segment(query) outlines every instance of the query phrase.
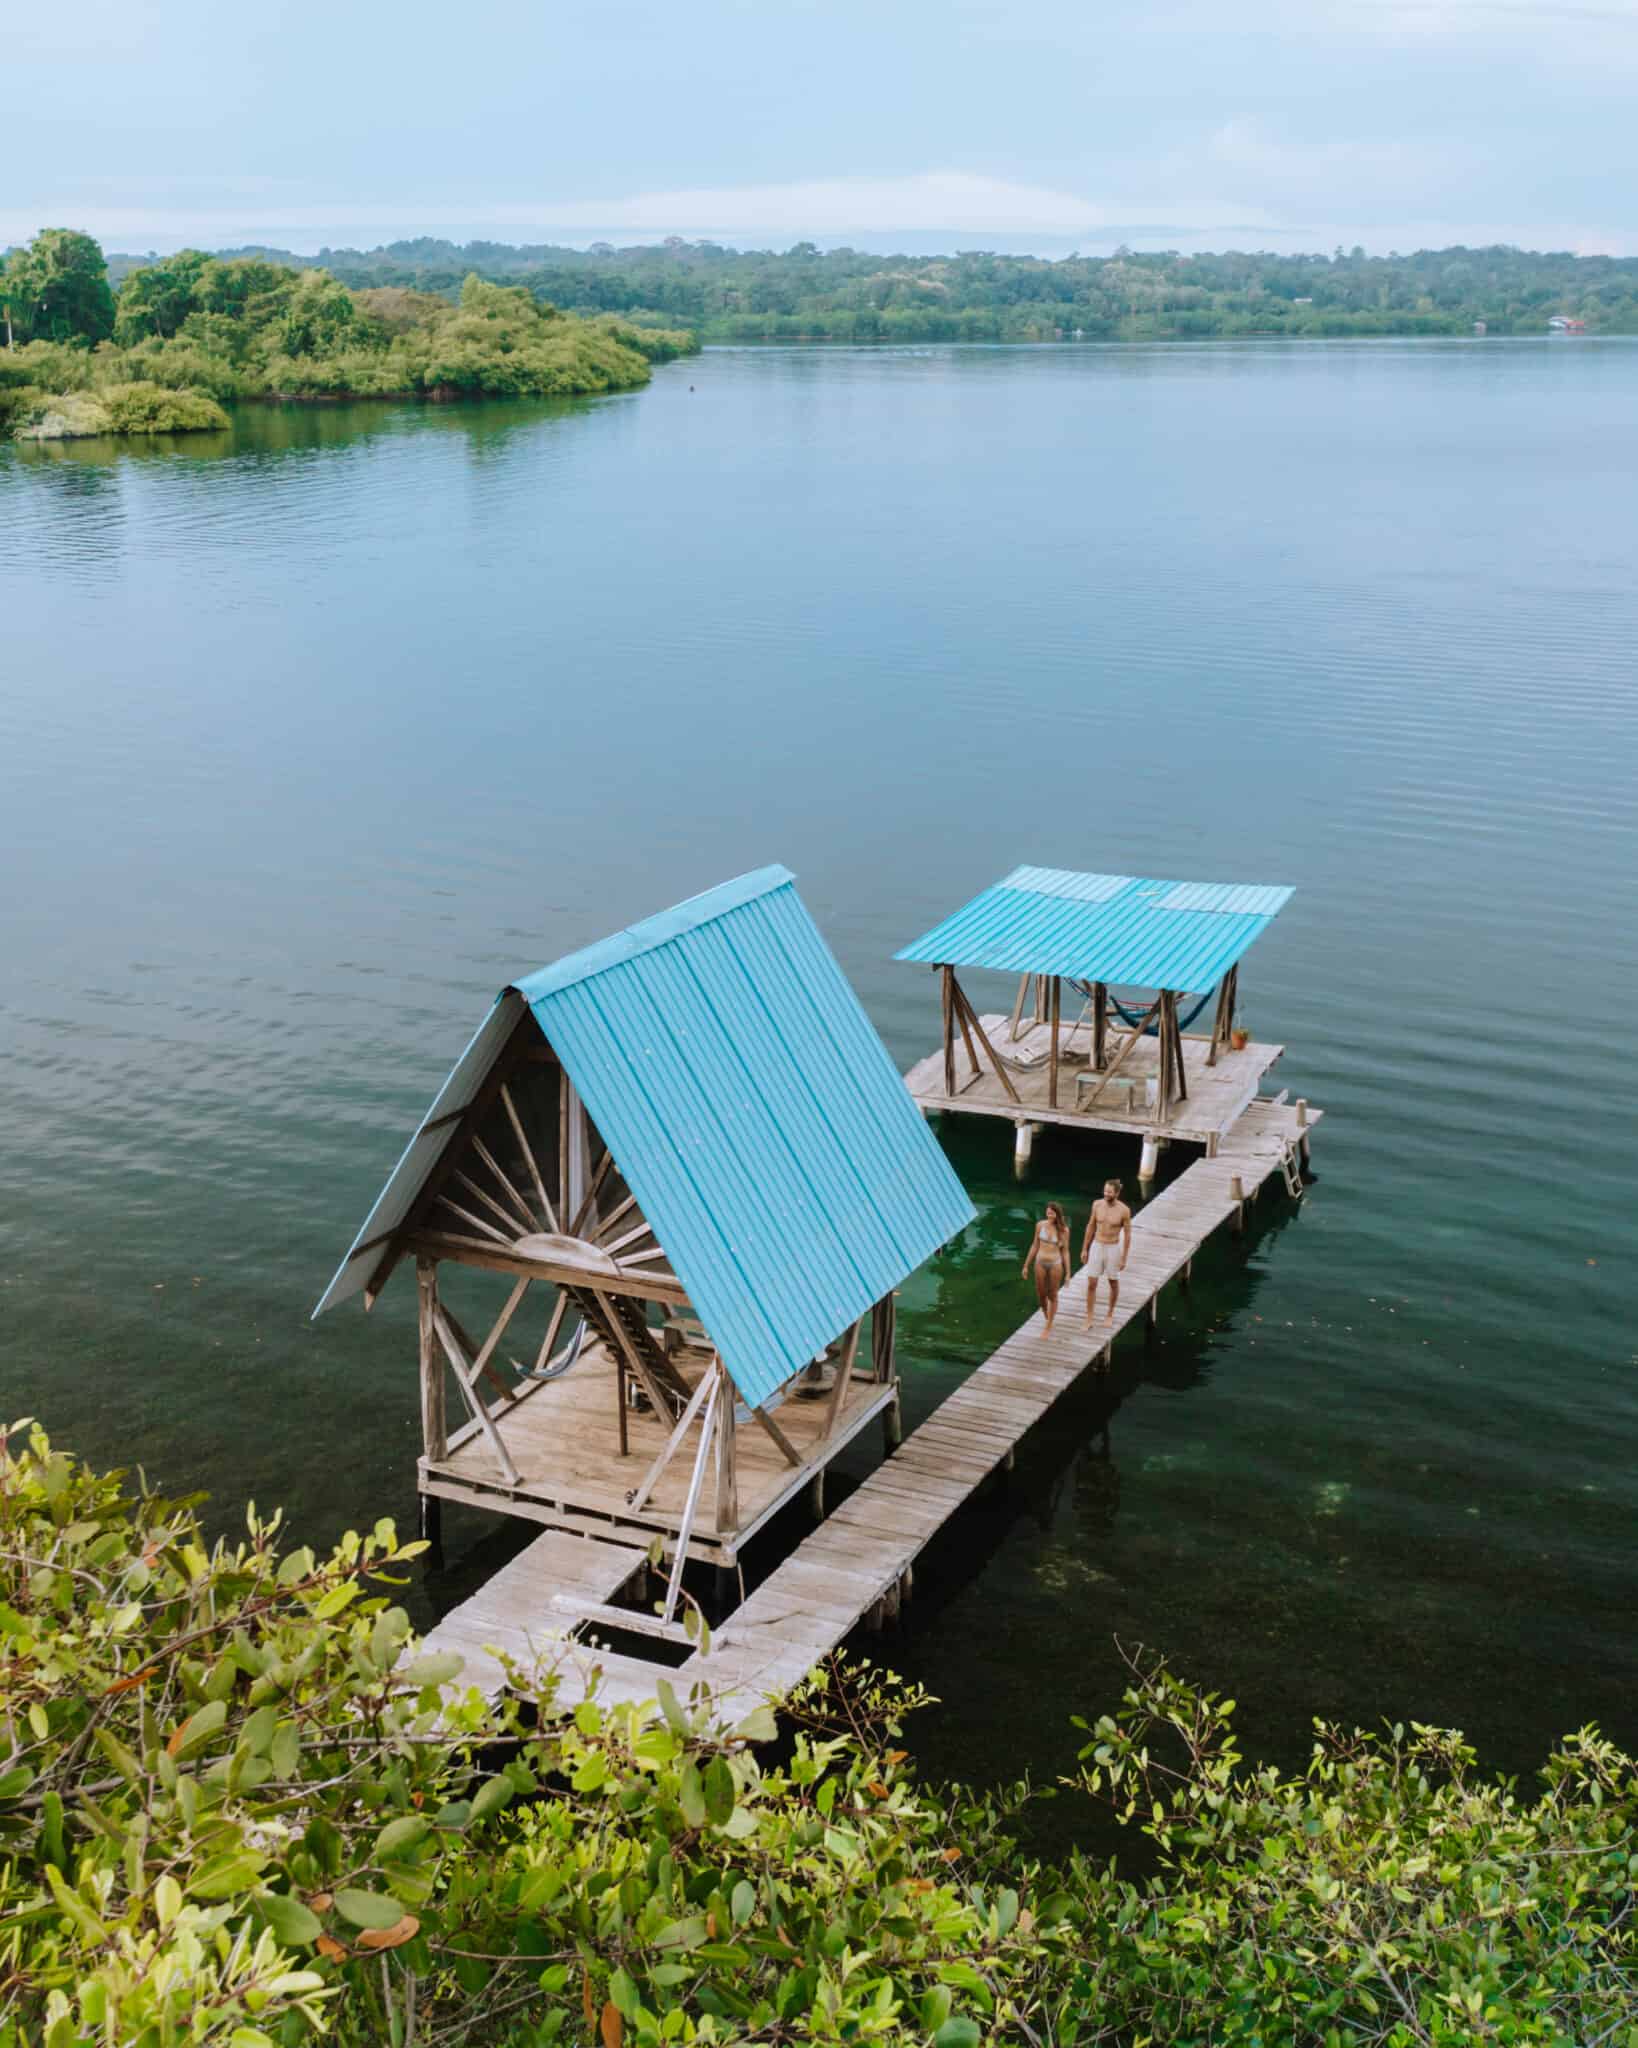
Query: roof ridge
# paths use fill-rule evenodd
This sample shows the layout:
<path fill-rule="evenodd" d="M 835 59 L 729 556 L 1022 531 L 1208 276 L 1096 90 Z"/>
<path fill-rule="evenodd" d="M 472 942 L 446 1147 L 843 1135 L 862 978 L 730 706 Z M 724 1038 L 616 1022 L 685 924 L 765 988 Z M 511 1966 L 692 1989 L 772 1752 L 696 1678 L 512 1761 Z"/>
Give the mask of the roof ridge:
<path fill-rule="evenodd" d="M 778 863 L 749 871 L 560 958 L 511 984 L 531 1004 L 667 943 L 781 887 L 794 884 L 794 873 Z"/>

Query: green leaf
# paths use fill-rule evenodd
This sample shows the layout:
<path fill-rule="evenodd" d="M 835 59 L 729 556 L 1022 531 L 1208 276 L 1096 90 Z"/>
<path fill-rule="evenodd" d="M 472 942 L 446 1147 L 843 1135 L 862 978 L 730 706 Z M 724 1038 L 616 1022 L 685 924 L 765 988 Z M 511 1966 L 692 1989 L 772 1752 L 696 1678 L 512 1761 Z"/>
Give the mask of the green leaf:
<path fill-rule="evenodd" d="M 227 1716 L 226 1700 L 211 1700 L 202 1705 L 171 1737 L 170 1752 L 176 1759 L 190 1757 L 202 1749 L 223 1726 Z"/>
<path fill-rule="evenodd" d="M 944 2024 L 950 2014 L 952 1999 L 949 1987 L 944 1985 L 934 1985 L 923 1995 L 920 2005 L 921 2024 L 931 2034 Z"/>
<path fill-rule="evenodd" d="M 712 1824 L 719 1827 L 725 1824 L 733 1813 L 736 1802 L 736 1787 L 732 1769 L 722 1756 L 712 1758 L 703 1776 L 703 1791 L 707 1815 Z"/>
<path fill-rule="evenodd" d="M 373 1854 L 376 1861 L 386 1861 L 418 1845 L 430 1833 L 430 1823 L 421 1815 L 413 1814 L 398 1818 L 387 1824 L 376 1838 Z"/>
<path fill-rule="evenodd" d="M 0 1800 L 8 1801 L 19 1797 L 34 1780 L 34 1772 L 26 1765 L 18 1765 L 0 1777 Z"/>
<path fill-rule="evenodd" d="M 691 1732 L 688 1719 L 678 1703 L 674 1689 L 668 1679 L 662 1678 L 656 1682 L 656 1693 L 665 1721 L 674 1733 L 686 1737 Z"/>
<path fill-rule="evenodd" d="M 939 2025 L 933 2037 L 933 2048 L 977 2048 L 981 2038 L 981 2029 L 974 2020 L 966 2016 L 952 2016 Z"/>
<path fill-rule="evenodd" d="M 311 1574 L 314 1562 L 312 1550 L 303 1547 L 287 1555 L 282 1562 L 277 1573 L 276 1584 L 281 1589 L 287 1588 Z"/>
<path fill-rule="evenodd" d="M 435 1652 L 415 1659 L 393 1673 L 395 1681 L 418 1688 L 440 1685 L 455 1679 L 465 1667 L 465 1659 L 456 1652 Z"/>
<path fill-rule="evenodd" d="M 744 1925 L 749 1921 L 755 1911 L 757 1896 L 755 1888 L 748 1880 L 741 1880 L 734 1887 L 730 1902 L 733 1919 L 737 1925 Z"/>
<path fill-rule="evenodd" d="M 733 1732 L 738 1739 L 748 1742 L 771 1742 L 777 1739 L 778 1731 L 777 1721 L 773 1709 L 765 1704 L 755 1709 L 739 1723 Z"/>
<path fill-rule="evenodd" d="M 277 1727 L 270 1746 L 270 1760 L 278 1777 L 288 1779 L 296 1775 L 299 1764 L 301 1741 L 299 1729 L 294 1722 L 284 1721 Z"/>
<path fill-rule="evenodd" d="M 281 1945 L 286 1947 L 309 1946 L 316 1941 L 322 1930 L 318 1917 L 300 1900 L 289 1894 L 267 1894 L 257 1902 L 259 1910 Z"/>
<path fill-rule="evenodd" d="M 641 2000 L 635 1983 L 623 1969 L 616 1967 L 609 1980 L 609 1999 L 628 2022 L 635 2024 L 641 2009 Z"/>
<path fill-rule="evenodd" d="M 690 1828 L 704 1827 L 707 1819 L 706 1797 L 698 1766 L 690 1757 L 684 1764 L 679 1780 L 679 1803 L 684 1820 Z"/>
<path fill-rule="evenodd" d="M 397 1926 L 403 1916 L 403 1908 L 396 1900 L 380 1894 L 345 1887 L 334 1894 L 334 1907 L 347 1920 L 360 1928 L 382 1930 Z"/>
<path fill-rule="evenodd" d="M 185 1887 L 191 1896 L 204 1900 L 228 1898 L 253 1884 L 265 1866 L 266 1858 L 243 1848 L 221 1854 L 206 1860 Z"/>
<path fill-rule="evenodd" d="M 505 1776 L 495 1776 L 485 1781 L 479 1788 L 472 1801 L 469 1825 L 479 1823 L 508 1803 L 514 1795 L 514 1788 Z"/>
<path fill-rule="evenodd" d="M 240 1732 L 240 1742 L 246 1745 L 253 1756 L 264 1756 L 268 1753 L 277 1729 L 277 1711 L 270 1703 L 257 1708 L 247 1719 Z"/>
<path fill-rule="evenodd" d="M 573 1774 L 571 1783 L 576 1792 L 589 1792 L 597 1790 L 605 1783 L 609 1775 L 607 1758 L 602 1751 L 594 1751 L 583 1759 Z"/>

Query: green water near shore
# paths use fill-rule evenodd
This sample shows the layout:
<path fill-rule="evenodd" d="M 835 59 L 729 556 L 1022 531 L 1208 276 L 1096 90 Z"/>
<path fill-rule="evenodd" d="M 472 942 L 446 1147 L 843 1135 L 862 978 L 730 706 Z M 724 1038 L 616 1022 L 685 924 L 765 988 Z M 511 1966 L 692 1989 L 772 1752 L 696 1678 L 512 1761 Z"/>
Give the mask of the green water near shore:
<path fill-rule="evenodd" d="M 0 847 L 10 885 L 0 912 L 0 1400 L 97 1461 L 142 1462 L 169 1487 L 286 1504 L 307 1536 L 414 1506 L 413 1302 L 396 1290 L 373 1315 L 306 1316 L 398 1148 L 495 988 L 518 972 L 747 866 L 783 859 L 902 1064 L 937 1037 L 933 985 L 892 950 L 1014 862 L 1292 881 L 1300 892 L 1243 971 L 1251 1027 L 1290 1048 L 1274 1079 L 1328 1109 L 1301 1209 L 1268 1199 L 1249 1239 L 1213 1243 L 1150 1350 L 1130 1339 L 1107 1391 L 1085 1385 L 1026 1443 L 1010 1488 L 978 1503 L 926 1559 L 910 1627 L 885 1654 L 944 1698 L 916 1735 L 930 1769 L 986 1778 L 1055 1770 L 1121 1677 L 1117 1641 L 1152 1643 L 1238 1698 L 1252 1745 L 1300 1756 L 1310 1713 L 1455 1721 L 1512 1770 L 1584 1719 L 1634 1741 L 1634 1094 L 1634 469 L 1638 462 L 1638 346 L 1515 344 L 710 351 L 633 396 L 553 407 L 242 409 L 230 436 L 132 450 L 87 444 L 0 453 Z M 1135 1160 L 1046 1135 L 1019 1187 L 1005 1127 L 960 1122 L 942 1133 L 982 1212 L 972 1232 L 906 1288 L 901 1331 L 913 1421 L 1028 1312 L 1018 1264 L 1044 1198 L 1083 1210 L 1100 1177 Z M 513 1539 L 452 1516 L 449 1595 Z"/>

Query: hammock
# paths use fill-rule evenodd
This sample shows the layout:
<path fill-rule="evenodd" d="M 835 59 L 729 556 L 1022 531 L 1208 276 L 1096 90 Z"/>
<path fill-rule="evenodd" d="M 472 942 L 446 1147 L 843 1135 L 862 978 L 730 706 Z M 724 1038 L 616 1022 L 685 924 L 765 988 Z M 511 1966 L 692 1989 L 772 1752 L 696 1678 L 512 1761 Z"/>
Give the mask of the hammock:
<path fill-rule="evenodd" d="M 1106 991 L 1108 1003 L 1117 1016 L 1125 1022 L 1129 1028 L 1136 1029 L 1142 1020 L 1142 1014 L 1129 1011 L 1113 994 Z M 1209 991 L 1202 995 L 1188 1014 L 1179 1019 L 1179 1031 L 1187 1030 L 1201 1013 L 1216 991 Z M 1093 999 L 1092 985 L 1079 981 L 1072 981 L 1072 986 L 1090 1003 Z M 1145 1035 L 1158 1035 L 1158 1019 L 1146 1026 Z"/>

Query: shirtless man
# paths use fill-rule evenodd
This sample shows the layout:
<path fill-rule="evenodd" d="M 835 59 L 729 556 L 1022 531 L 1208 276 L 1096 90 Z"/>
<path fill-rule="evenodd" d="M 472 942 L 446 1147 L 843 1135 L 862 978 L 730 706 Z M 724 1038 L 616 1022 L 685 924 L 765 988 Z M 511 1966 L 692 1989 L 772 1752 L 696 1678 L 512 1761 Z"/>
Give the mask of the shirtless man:
<path fill-rule="evenodd" d="M 1083 1240 L 1081 1255 L 1087 1278 L 1085 1327 L 1090 1328 L 1094 1319 L 1097 1284 L 1100 1278 L 1108 1278 L 1110 1288 L 1109 1319 L 1112 1323 L 1118 1302 L 1119 1274 L 1125 1266 L 1131 1243 L 1131 1211 L 1121 1198 L 1122 1183 L 1116 1178 L 1105 1182 L 1103 1196 L 1093 1204 Z"/>

